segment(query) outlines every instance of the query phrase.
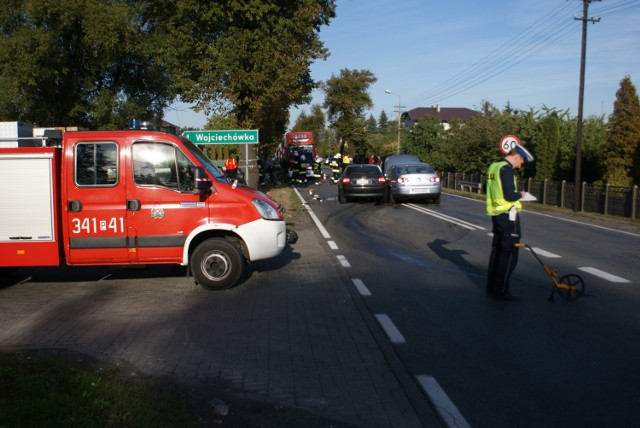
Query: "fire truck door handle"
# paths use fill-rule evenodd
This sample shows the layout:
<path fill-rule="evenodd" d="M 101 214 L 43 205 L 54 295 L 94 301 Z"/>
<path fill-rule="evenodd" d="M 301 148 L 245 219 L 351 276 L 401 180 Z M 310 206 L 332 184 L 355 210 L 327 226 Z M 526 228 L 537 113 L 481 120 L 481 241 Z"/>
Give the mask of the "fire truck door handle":
<path fill-rule="evenodd" d="M 77 200 L 71 200 L 73 201 L 68 201 L 68 211 L 71 212 L 78 212 L 82 211 L 82 205 L 81 201 Z"/>
<path fill-rule="evenodd" d="M 126 209 L 129 211 L 139 211 L 141 207 L 140 201 L 138 200 L 127 200 L 126 205 Z"/>

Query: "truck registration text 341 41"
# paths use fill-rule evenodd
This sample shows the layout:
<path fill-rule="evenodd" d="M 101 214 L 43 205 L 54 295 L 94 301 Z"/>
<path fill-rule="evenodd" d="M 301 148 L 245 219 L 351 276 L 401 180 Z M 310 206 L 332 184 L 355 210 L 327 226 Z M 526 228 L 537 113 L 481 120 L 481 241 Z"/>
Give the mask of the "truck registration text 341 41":
<path fill-rule="evenodd" d="M 75 218 L 71 220 L 73 226 L 71 232 L 73 234 L 96 234 L 102 232 L 108 232 L 115 234 L 120 234 L 124 233 L 124 218 L 120 217 L 111 217 L 113 218 L 100 220 L 96 218 Z"/>

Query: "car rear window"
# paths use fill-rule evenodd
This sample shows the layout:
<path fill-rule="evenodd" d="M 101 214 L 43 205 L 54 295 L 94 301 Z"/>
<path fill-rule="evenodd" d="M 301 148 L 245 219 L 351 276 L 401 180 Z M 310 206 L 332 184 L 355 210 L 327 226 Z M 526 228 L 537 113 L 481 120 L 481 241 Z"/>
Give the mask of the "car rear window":
<path fill-rule="evenodd" d="M 407 170 L 402 173 L 419 174 L 431 174 L 435 173 L 435 171 L 430 165 L 424 164 L 420 164 L 422 165 L 409 165 L 402 169 Z"/>
<path fill-rule="evenodd" d="M 361 165 L 357 166 L 350 166 L 346 172 L 349 175 L 353 174 L 374 175 L 380 175 L 381 171 L 378 166 L 372 165 Z"/>

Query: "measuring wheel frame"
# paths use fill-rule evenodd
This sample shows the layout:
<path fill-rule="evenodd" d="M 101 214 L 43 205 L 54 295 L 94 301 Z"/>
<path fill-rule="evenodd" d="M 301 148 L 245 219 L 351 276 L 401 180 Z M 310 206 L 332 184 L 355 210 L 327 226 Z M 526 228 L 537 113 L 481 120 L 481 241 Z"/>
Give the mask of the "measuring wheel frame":
<path fill-rule="evenodd" d="M 564 275 L 554 282 L 554 286 L 553 290 L 558 292 L 565 301 L 569 301 L 576 300 L 584 294 L 585 284 L 583 279 L 579 275 L 571 273 L 571 274 Z M 552 301 L 553 296 L 553 291 L 550 299 Z"/>
<path fill-rule="evenodd" d="M 565 301 L 571 301 L 576 300 L 584 294 L 585 284 L 583 279 L 578 275 L 573 273 L 564 275 L 558 279 L 559 274 L 557 270 L 552 270 L 543 262 L 530 245 L 522 243 L 517 243 L 516 247 L 527 247 L 553 282 L 552 291 L 547 301 L 554 302 L 554 295 L 557 291 Z"/>

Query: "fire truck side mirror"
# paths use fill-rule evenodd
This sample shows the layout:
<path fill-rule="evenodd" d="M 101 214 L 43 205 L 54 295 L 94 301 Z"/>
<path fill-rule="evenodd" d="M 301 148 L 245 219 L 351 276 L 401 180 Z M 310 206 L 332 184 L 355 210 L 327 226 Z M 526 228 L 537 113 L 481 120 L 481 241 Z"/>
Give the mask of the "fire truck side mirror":
<path fill-rule="evenodd" d="M 195 171 L 194 178 L 195 182 L 194 184 L 196 193 L 206 193 L 210 192 L 212 187 L 212 183 L 206 173 L 205 169 L 202 167 L 195 167 Z"/>

